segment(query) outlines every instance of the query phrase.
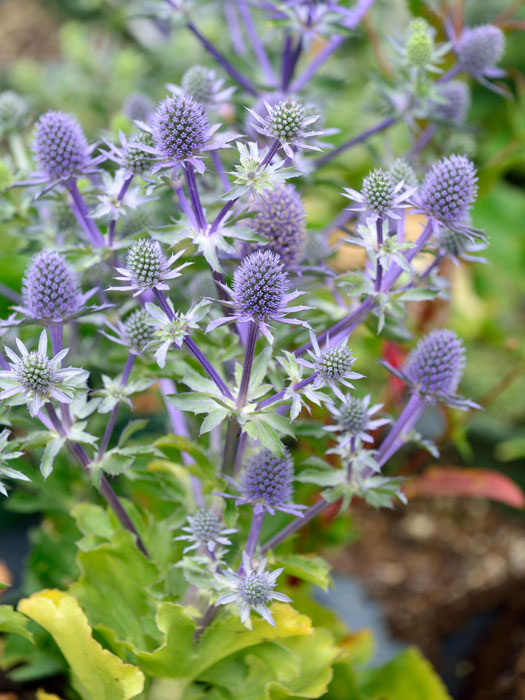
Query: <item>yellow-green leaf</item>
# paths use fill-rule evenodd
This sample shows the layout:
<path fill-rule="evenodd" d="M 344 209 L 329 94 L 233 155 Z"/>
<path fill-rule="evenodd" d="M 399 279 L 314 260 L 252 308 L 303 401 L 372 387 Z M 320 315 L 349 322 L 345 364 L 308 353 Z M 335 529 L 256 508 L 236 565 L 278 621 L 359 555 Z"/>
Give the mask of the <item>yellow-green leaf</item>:
<path fill-rule="evenodd" d="M 72 684 L 83 700 L 127 700 L 134 697 L 142 691 L 145 678 L 139 669 L 122 661 L 94 640 L 87 618 L 76 599 L 67 593 L 56 590 L 44 590 L 20 601 L 18 610 L 42 626 L 54 639 L 71 668 Z"/>

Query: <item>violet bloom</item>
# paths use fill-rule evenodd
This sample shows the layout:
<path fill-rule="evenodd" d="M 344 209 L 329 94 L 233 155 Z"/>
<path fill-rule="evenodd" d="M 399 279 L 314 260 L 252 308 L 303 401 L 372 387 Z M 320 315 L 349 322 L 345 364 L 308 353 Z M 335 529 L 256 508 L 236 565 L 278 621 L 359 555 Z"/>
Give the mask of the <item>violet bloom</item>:
<path fill-rule="evenodd" d="M 385 361 L 381 363 L 396 376 L 404 381 L 410 388 L 411 392 L 427 402 L 440 402 L 452 407 L 464 410 L 477 407 L 474 403 L 460 396 L 456 392 L 465 367 L 465 347 L 454 331 L 446 329 L 435 329 L 422 338 L 407 359 L 403 368 L 398 370 Z"/>
<path fill-rule="evenodd" d="M 217 514 L 210 509 L 201 506 L 193 515 L 187 517 L 188 526 L 181 528 L 186 534 L 176 537 L 174 541 L 185 540 L 191 543 L 183 549 L 183 554 L 201 547 L 205 547 L 209 553 L 214 553 L 218 545 L 228 546 L 232 544 L 228 536 L 237 532 L 234 528 L 224 528 Z"/>
<path fill-rule="evenodd" d="M 468 222 L 469 211 L 477 195 L 477 173 L 474 165 L 466 156 L 452 155 L 434 163 L 426 175 L 418 193 L 418 203 L 421 211 L 428 216 L 435 232 L 442 226 L 465 233 L 471 239 L 482 236 L 482 232 L 470 226 Z"/>
<path fill-rule="evenodd" d="M 295 318 L 289 318 L 288 314 L 302 311 L 311 308 L 306 306 L 288 306 L 289 302 L 305 293 L 300 291 L 288 292 L 289 284 L 287 273 L 279 256 L 268 250 L 254 252 L 246 257 L 234 272 L 233 290 L 226 285 L 222 285 L 226 292 L 232 297 L 232 301 L 221 301 L 221 305 L 231 307 L 233 311 L 231 315 L 214 320 L 207 326 L 206 333 L 220 326 L 237 322 L 250 322 L 257 323 L 259 328 L 270 344 L 274 342 L 269 326 L 271 321 L 310 328 L 307 323 Z"/>
<path fill-rule="evenodd" d="M 153 138 L 151 133 L 146 131 L 141 131 L 128 139 L 123 132 L 119 132 L 120 146 L 109 142 L 107 145 L 109 150 L 104 152 L 108 159 L 112 160 L 123 170 L 125 177 L 139 176 L 143 176 L 151 170 L 155 164 L 152 155 L 149 151 L 144 150 L 144 146 L 150 150 L 153 146 Z"/>
<path fill-rule="evenodd" d="M 21 356 L 19 356 L 8 347 L 4 347 L 9 360 L 10 370 L 0 371 L 0 386 L 4 389 L 0 394 L 0 401 L 17 397 L 14 403 L 27 403 L 31 417 L 36 416 L 45 403 L 53 398 L 62 403 L 72 403 L 75 389 L 87 378 L 88 374 L 85 370 L 77 368 L 61 368 L 61 364 L 69 349 L 63 349 L 52 358 L 48 358 L 47 353 L 48 341 L 45 329 L 40 336 L 37 351 L 29 352 L 23 342 L 17 338 L 16 343 Z"/>
<path fill-rule="evenodd" d="M 363 397 L 357 397 L 347 394 L 339 404 L 328 404 L 329 411 L 337 423 L 324 427 L 327 431 L 343 434 L 339 441 L 340 448 L 352 443 L 356 448 L 362 443 L 372 443 L 373 439 L 369 432 L 389 423 L 391 419 L 374 417 L 377 412 L 382 408 L 383 404 L 377 404 L 370 406 L 370 395 Z"/>
<path fill-rule="evenodd" d="M 265 105 L 267 113 L 265 117 L 261 116 L 255 110 L 248 109 L 255 121 L 250 125 L 259 133 L 277 140 L 289 159 L 294 157 L 294 147 L 298 149 L 308 149 L 318 151 L 322 150 L 319 146 L 309 142 L 312 137 L 322 135 L 324 131 L 314 131 L 308 130 L 309 126 L 318 120 L 320 115 L 306 115 L 304 106 L 300 103 L 287 97 L 273 106 L 265 101 Z"/>
<path fill-rule="evenodd" d="M 58 183 L 66 183 L 80 176 L 96 172 L 96 167 L 106 156 L 91 157 L 96 145 L 89 146 L 86 138 L 79 123 L 72 115 L 56 111 L 49 111 L 42 115 L 36 124 L 33 149 L 42 170 L 30 175 L 30 179 L 20 184 L 39 184 L 47 185 L 42 192 L 49 190 Z"/>
<path fill-rule="evenodd" d="M 274 455 L 266 448 L 253 455 L 246 465 L 242 478 L 239 484 L 230 477 L 226 477 L 229 483 L 240 492 L 238 496 L 233 496 L 223 493 L 217 494 L 227 498 L 234 498 L 237 506 L 244 505 L 251 505 L 255 514 L 267 513 L 274 514 L 276 509 L 296 516 L 301 516 L 301 511 L 306 507 L 291 502 L 293 491 L 292 481 L 294 477 L 292 460 L 287 450 L 281 458 Z"/>
<path fill-rule="evenodd" d="M 147 345 L 153 340 L 155 330 L 152 324 L 150 315 L 143 309 L 137 309 L 127 316 L 124 321 L 118 321 L 115 325 L 106 320 L 106 325 L 114 335 L 101 330 L 103 335 L 113 342 L 128 348 L 133 354 L 138 355 L 142 354 L 145 350 Z"/>
<path fill-rule="evenodd" d="M 442 228 L 436 236 L 437 254 L 440 257 L 448 257 L 455 265 L 459 265 L 459 259 L 471 262 L 484 263 L 489 262 L 484 258 L 474 254 L 479 252 L 487 247 L 487 241 L 483 240 L 473 241 L 466 237 L 460 232 L 447 228 Z"/>
<path fill-rule="evenodd" d="M 147 239 L 141 239 L 132 244 L 126 256 L 126 268 L 115 268 L 119 275 L 115 279 L 125 282 L 125 285 L 117 287 L 110 287 L 109 290 L 120 291 L 133 291 L 136 297 L 148 289 L 156 288 L 160 290 L 168 290 L 169 286 L 166 282 L 182 275 L 180 271 L 192 263 L 187 262 L 172 270 L 172 264 L 186 252 L 180 251 L 168 259 L 163 253 L 158 242 Z"/>
<path fill-rule="evenodd" d="M 224 79 L 216 78 L 216 74 L 214 70 L 202 66 L 196 65 L 187 70 L 182 77 L 181 86 L 167 83 L 166 87 L 176 96 L 189 96 L 206 107 L 216 108 L 222 103 L 230 100 L 235 90 L 235 87 L 224 88 Z"/>
<path fill-rule="evenodd" d="M 405 184 L 402 180 L 396 184 L 390 173 L 381 169 L 376 169 L 363 179 L 361 192 L 346 187 L 342 195 L 358 203 L 360 207 L 351 207 L 349 211 L 367 212 L 367 220 L 373 222 L 380 218 L 389 218 L 400 219 L 397 209 L 410 207 L 411 205 L 407 200 L 413 195 L 417 187 L 411 187 L 405 190 Z"/>
<path fill-rule="evenodd" d="M 123 112 L 131 121 L 140 121 L 148 123 L 155 110 L 155 105 L 152 99 L 147 95 L 140 93 L 131 93 L 126 99 L 122 107 Z"/>
<path fill-rule="evenodd" d="M 167 97 L 160 102 L 153 118 L 151 128 L 142 123 L 138 124 L 143 130 L 151 133 L 153 137 L 154 147 L 143 145 L 143 150 L 152 154 L 157 162 L 154 171 L 167 167 L 173 167 L 188 163 L 192 165 L 199 173 L 204 173 L 205 167 L 201 157 L 204 152 L 219 149 L 225 147 L 237 135 L 229 134 L 218 137 L 216 133 L 221 124 L 210 125 L 204 106 L 191 97 L 187 96 Z"/>
<path fill-rule="evenodd" d="M 306 234 L 305 218 L 306 218 L 303 202 L 293 185 L 281 185 L 272 191 L 268 191 L 255 207 L 256 214 L 250 221 L 250 225 L 253 231 L 267 240 L 268 244 L 264 246 L 259 244 L 247 243 L 242 247 L 245 255 L 257 248 L 270 250 L 279 255 L 285 266 L 290 269 L 297 267 L 303 256 Z"/>
<path fill-rule="evenodd" d="M 470 105 L 471 99 L 470 90 L 467 84 L 461 81 L 451 81 L 439 86 L 437 92 L 439 100 L 435 99 L 430 102 L 430 106 L 432 114 L 439 118 L 455 124 L 460 124 L 465 121 Z"/>
<path fill-rule="evenodd" d="M 344 339 L 333 345 L 328 337 L 322 350 L 319 345 L 315 333 L 310 333 L 312 349 L 308 351 L 311 361 L 300 358 L 296 359 L 298 363 L 314 370 L 315 376 L 313 383 L 313 388 L 318 389 L 324 386 L 329 386 L 338 398 L 344 401 L 344 397 L 338 385 L 342 385 L 351 389 L 355 388 L 349 380 L 361 379 L 363 375 L 352 370 L 356 358 L 346 344 L 348 339 Z"/>
<path fill-rule="evenodd" d="M 472 75 L 479 81 L 486 84 L 486 78 L 503 76 L 504 72 L 495 67 L 502 57 L 505 49 L 505 38 L 501 28 L 488 24 L 470 28 L 465 28 L 456 43 L 456 50 L 461 67 Z"/>
<path fill-rule="evenodd" d="M 390 167 L 388 172 L 394 183 L 396 185 L 402 182 L 404 183 L 405 187 L 412 189 L 413 188 L 417 188 L 419 184 L 418 176 L 412 166 L 402 157 L 397 157 Z"/>
<path fill-rule="evenodd" d="M 241 573 L 236 573 L 231 570 L 226 570 L 222 573 L 215 576 L 216 581 L 222 592 L 216 601 L 214 605 L 225 605 L 231 603 L 236 603 L 238 608 L 241 621 L 248 629 L 252 629 L 250 614 L 251 610 L 258 612 L 270 625 L 275 626 L 274 620 L 268 606 L 275 600 L 283 602 L 292 602 L 289 597 L 274 590 L 276 585 L 276 580 L 283 570 L 282 568 L 270 572 L 266 570 L 267 559 L 262 559 L 257 567 L 252 568 L 250 557 L 243 551 Z"/>

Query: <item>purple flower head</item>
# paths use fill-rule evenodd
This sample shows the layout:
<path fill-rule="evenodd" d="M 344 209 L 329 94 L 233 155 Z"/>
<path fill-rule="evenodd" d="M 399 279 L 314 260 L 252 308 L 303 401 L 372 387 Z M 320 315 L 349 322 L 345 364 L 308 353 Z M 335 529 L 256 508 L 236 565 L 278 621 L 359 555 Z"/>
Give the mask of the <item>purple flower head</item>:
<path fill-rule="evenodd" d="M 166 281 L 180 276 L 180 271 L 192 263 L 185 263 L 177 268 L 171 269 L 172 264 L 185 252 L 180 251 L 168 259 L 162 251 L 158 242 L 147 239 L 140 239 L 132 244 L 126 256 L 126 268 L 115 268 L 120 275 L 115 279 L 128 283 L 124 286 L 108 288 L 112 290 L 127 291 L 134 291 L 134 297 L 147 290 L 155 287 L 160 290 L 170 289 Z"/>
<path fill-rule="evenodd" d="M 296 267 L 302 259 L 306 235 L 305 220 L 305 210 L 300 196 L 293 185 L 281 185 L 274 190 L 267 191 L 264 196 L 257 205 L 255 217 L 251 220 L 251 227 L 258 234 L 267 239 L 268 245 L 263 247 L 279 255 L 284 265 L 288 268 Z M 244 249 L 245 254 L 254 248 L 256 244 L 245 244 Z"/>
<path fill-rule="evenodd" d="M 353 366 L 356 358 L 348 347 L 346 338 L 335 344 L 333 344 L 328 336 L 323 349 L 319 346 L 316 336 L 312 331 L 310 334 L 312 346 L 312 350 L 308 350 L 311 360 L 300 358 L 296 361 L 301 365 L 314 369 L 315 375 L 313 384 L 314 390 L 328 385 L 339 399 L 344 400 L 344 396 L 340 390 L 339 384 L 349 388 L 354 388 L 350 380 L 363 378 L 361 374 L 353 371 Z"/>
<path fill-rule="evenodd" d="M 31 417 L 35 416 L 46 402 L 53 398 L 62 403 L 71 403 L 73 399 L 75 388 L 87 378 L 87 372 L 81 369 L 61 367 L 62 361 L 68 353 L 68 349 L 64 349 L 50 359 L 47 354 L 48 341 L 45 329 L 40 336 L 38 347 L 36 351 L 29 352 L 20 339 L 16 338 L 19 356 L 8 347 L 4 347 L 9 360 L 9 370 L 0 371 L 0 386 L 4 389 L 0 394 L 0 401 L 17 397 L 16 403 L 27 403 Z"/>
<path fill-rule="evenodd" d="M 36 124 L 34 146 L 35 153 L 43 170 L 49 178 L 60 180 L 66 180 L 84 171 L 89 164 L 90 150 L 86 138 L 78 121 L 71 115 L 56 111 L 49 111 L 42 115 Z"/>
<path fill-rule="evenodd" d="M 278 510 L 300 516 L 304 507 L 290 502 L 293 494 L 292 482 L 294 477 L 293 463 L 287 450 L 282 456 L 275 456 L 266 448 L 253 455 L 246 465 L 242 479 L 240 484 L 227 477 L 229 483 L 241 493 L 237 496 L 231 496 L 227 494 L 217 494 L 226 497 L 235 499 L 237 505 L 253 505 L 255 513 L 267 512 L 271 514 Z"/>
<path fill-rule="evenodd" d="M 435 115 L 442 119 L 456 123 L 463 123 L 469 110 L 471 101 L 470 90 L 467 84 L 461 81 L 452 81 L 439 87 L 439 96 L 444 101 L 431 101 L 431 108 Z"/>
<path fill-rule="evenodd" d="M 214 552 L 218 545 L 231 545 L 231 540 L 226 536 L 236 532 L 236 529 L 224 528 L 217 514 L 210 509 L 203 507 L 199 507 L 193 516 L 187 518 L 188 525 L 181 529 L 187 534 L 175 538 L 175 540 L 188 540 L 191 544 L 184 549 L 183 553 L 185 554 L 202 546 L 205 546 L 209 552 Z"/>
<path fill-rule="evenodd" d="M 406 187 L 411 188 L 418 187 L 419 181 L 416 173 L 412 166 L 402 157 L 398 157 L 393 163 L 389 170 L 389 174 L 396 186 L 402 181 Z"/>
<path fill-rule="evenodd" d="M 444 226 L 439 232 L 437 236 L 438 255 L 443 256 L 448 256 L 455 264 L 459 264 L 458 258 L 472 262 L 487 263 L 486 259 L 472 254 L 479 252 L 487 247 L 487 242 L 484 238 L 480 237 L 476 240 L 472 240 L 472 238 L 467 236 L 461 231 L 451 229 Z"/>
<path fill-rule="evenodd" d="M 204 107 L 192 97 L 188 96 L 176 97 L 166 97 L 158 106 L 153 120 L 152 129 L 154 142 L 157 149 L 167 160 L 183 161 L 202 151 L 206 143 L 210 126 Z"/>
<path fill-rule="evenodd" d="M 400 370 L 394 368 L 386 362 L 381 362 L 388 370 L 407 383 L 413 392 L 430 402 L 440 401 L 452 407 L 464 410 L 472 408 L 480 408 L 476 404 L 457 395 L 456 392 L 465 367 L 465 347 L 454 331 L 446 329 L 434 329 L 419 341 L 408 357 L 404 367 Z"/>
<path fill-rule="evenodd" d="M 238 573 L 226 568 L 223 573 L 216 575 L 216 581 L 221 590 L 221 594 L 216 601 L 215 605 L 225 605 L 231 603 L 236 603 L 240 615 L 241 621 L 248 629 L 252 628 L 250 616 L 251 610 L 256 610 L 269 624 L 276 626 L 268 606 L 275 600 L 286 602 L 291 602 L 290 598 L 284 594 L 275 591 L 277 577 L 283 572 L 282 567 L 271 572 L 266 569 L 267 559 L 262 559 L 257 567 L 253 567 L 248 554 L 243 551 L 241 568 Z"/>
<path fill-rule="evenodd" d="M 221 301 L 222 305 L 231 307 L 236 311 L 229 316 L 220 318 L 210 323 L 207 328 L 207 333 L 221 325 L 229 324 L 237 321 L 242 322 L 251 321 L 256 323 L 269 342 L 273 343 L 273 337 L 267 324 L 272 320 L 286 324 L 299 325 L 309 328 L 308 324 L 298 319 L 286 317 L 289 313 L 302 311 L 310 308 L 305 306 L 288 307 L 288 303 L 304 293 L 297 291 L 288 293 L 289 284 L 287 274 L 284 270 L 284 266 L 279 256 L 269 250 L 258 250 L 245 258 L 234 272 L 233 290 L 226 286 L 222 285 L 226 292 L 232 297 L 232 301 Z"/>
<path fill-rule="evenodd" d="M 264 118 L 254 110 L 248 110 L 255 120 L 251 125 L 255 130 L 261 134 L 277 139 L 288 157 L 293 158 L 294 154 L 293 146 L 304 149 L 321 150 L 318 146 L 312 143 L 307 143 L 306 139 L 321 135 L 324 131 L 309 131 L 308 127 L 319 119 L 319 115 L 306 116 L 304 105 L 290 98 L 285 98 L 273 106 L 265 102 L 267 114 Z"/>
<path fill-rule="evenodd" d="M 24 275 L 22 293 L 22 297 L 24 309 L 32 318 L 45 320 L 51 322 L 59 322 L 79 311 L 83 304 L 78 277 L 62 255 L 54 251 L 44 250 L 34 256 Z"/>
<path fill-rule="evenodd" d="M 154 164 L 151 152 L 153 145 L 153 137 L 150 131 L 141 131 L 128 139 L 122 131 L 119 135 L 120 141 L 120 146 L 112 143 L 107 143 L 109 150 L 103 152 L 108 158 L 119 165 L 123 170 L 126 177 L 134 175 L 142 175 L 151 170 Z"/>
<path fill-rule="evenodd" d="M 341 447 L 352 443 L 361 442 L 372 443 L 374 438 L 368 433 L 390 422 L 388 418 L 372 418 L 382 408 L 382 404 L 370 405 L 370 395 L 363 397 L 356 397 L 348 393 L 338 405 L 328 404 L 329 411 L 336 420 L 335 425 L 324 426 L 327 431 L 332 432 L 342 433 L 343 435 L 339 442 Z"/>
<path fill-rule="evenodd" d="M 465 366 L 465 350 L 462 342 L 453 331 L 446 329 L 435 329 L 426 336 L 422 338 L 407 360 L 404 370 L 406 375 L 414 385 L 418 387 L 424 392 L 445 394 L 454 393 L 457 388 Z"/>
<path fill-rule="evenodd" d="M 505 45 L 505 38 L 501 29 L 493 25 L 487 24 L 465 29 L 458 41 L 456 48 L 460 63 L 465 70 L 477 77 L 483 76 L 485 74 L 498 63 L 504 53 Z"/>
<path fill-rule="evenodd" d="M 136 120 L 148 123 L 154 112 L 155 106 L 151 98 L 144 94 L 140 93 L 131 93 L 126 99 L 122 108 L 123 113 L 132 121 Z"/>
<path fill-rule="evenodd" d="M 415 185 L 407 190 L 404 181 L 395 182 L 391 174 L 383 169 L 376 169 L 363 179 L 361 192 L 346 187 L 342 195 L 357 202 L 362 206 L 350 210 L 371 213 L 369 219 L 376 220 L 380 217 L 400 218 L 395 209 L 410 207 L 407 201 L 416 189 Z"/>
<path fill-rule="evenodd" d="M 450 226 L 456 225 L 465 219 L 477 193 L 477 179 L 476 170 L 473 164 L 466 156 L 456 155 L 450 155 L 433 164 L 426 176 L 420 189 L 420 203 L 423 211 L 437 221 Z"/>

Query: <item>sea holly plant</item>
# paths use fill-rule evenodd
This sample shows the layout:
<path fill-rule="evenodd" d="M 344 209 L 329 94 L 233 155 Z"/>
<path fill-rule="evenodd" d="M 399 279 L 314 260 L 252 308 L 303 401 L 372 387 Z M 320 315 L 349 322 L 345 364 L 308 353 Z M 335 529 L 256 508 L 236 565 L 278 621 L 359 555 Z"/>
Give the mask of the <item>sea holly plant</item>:
<path fill-rule="evenodd" d="M 198 21 L 200 3 L 171 0 L 141 8 L 141 20 L 167 35 L 186 31 L 202 48 L 201 65 L 172 67 L 180 79 L 167 85 L 158 106 L 147 95 L 131 94 L 124 104 L 125 128 L 86 136 L 76 116 L 53 110 L 38 116 L 31 134 L 21 118 L 18 138 L 27 149 L 26 159 L 5 153 L 12 184 L 4 194 L 28 264 L 18 288 L 0 287 L 11 307 L 3 320 L 0 383 L 0 492 L 12 503 L 43 509 L 52 527 L 41 528 L 41 547 L 60 556 L 61 568 L 48 557 L 31 577 L 32 591 L 47 565 L 44 590 L 0 610 L 0 630 L 8 634 L 2 665 L 15 675 L 21 663 L 33 679 L 45 668 L 68 676 L 66 695 L 89 700 L 176 697 L 182 700 L 342 697 L 333 677 L 345 677 L 355 699 L 404 698 L 386 679 L 407 672 L 403 687 L 415 697 L 448 698 L 442 683 L 414 650 L 387 667 L 364 671 L 359 664 L 367 656 L 313 600 L 308 600 L 308 585 L 329 586 L 328 566 L 321 558 L 304 552 L 294 535 L 333 504 L 331 515 L 347 511 L 358 498 L 376 508 L 406 503 L 403 479 L 392 471 L 412 442 L 436 455 L 438 449 L 418 434 L 418 421 L 430 405 L 472 412 L 479 406 L 458 393 L 467 355 L 454 330 L 427 327 L 418 340 L 409 304 L 447 297 L 447 261 L 475 260 L 488 238 L 470 219 L 478 191 L 476 165 L 462 152 L 449 153 L 439 147 L 465 124 L 470 98 L 466 75 L 493 89 L 504 45 L 500 28 L 484 26 L 452 34 L 452 17 L 439 26 L 416 17 L 405 34 L 391 38 L 397 53 L 387 76 L 374 81 L 389 114 L 357 136 L 343 131 L 337 146 L 327 142 L 338 133 L 320 107 L 318 70 L 338 61 L 338 50 L 375 11 L 373 0 L 346 3 L 299 0 L 222 3 L 231 40 L 230 51 L 205 36 Z M 326 174 L 326 165 L 403 120 L 406 149 L 370 148 L 375 157 L 364 177 L 344 183 Z M 379 366 L 361 342 L 366 333 L 381 340 L 394 336 L 411 349 L 403 364 Z M 339 213 L 322 231 L 311 224 L 307 195 L 330 181 Z M 363 247 L 366 260 L 360 269 L 340 269 L 339 245 Z M 368 378 L 372 374 L 388 385 L 390 371 L 403 385 L 397 405 Z M 1 129 L 16 132 L 16 122 L 6 107 Z M 339 228 L 345 239 L 334 245 L 331 233 Z M 417 221 L 415 235 L 409 235 L 408 217 Z M 241 60 L 249 46 L 256 61 Z M 328 621 L 315 627 L 309 616 Z"/>

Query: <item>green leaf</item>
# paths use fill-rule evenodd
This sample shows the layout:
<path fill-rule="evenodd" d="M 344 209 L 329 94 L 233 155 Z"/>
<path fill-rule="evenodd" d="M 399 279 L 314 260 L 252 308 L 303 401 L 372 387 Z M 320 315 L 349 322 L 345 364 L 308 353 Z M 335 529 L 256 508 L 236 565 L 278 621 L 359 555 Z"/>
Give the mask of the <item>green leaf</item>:
<path fill-rule="evenodd" d="M 59 437 L 52 440 L 47 443 L 44 452 L 40 466 L 40 470 L 45 480 L 52 472 L 54 460 L 57 455 L 64 446 L 66 441 L 64 437 Z"/>
<path fill-rule="evenodd" d="M 33 635 L 27 628 L 29 621 L 27 617 L 19 612 L 15 611 L 10 605 L 0 605 L 0 633 L 11 633 L 20 635 L 33 642 Z M 8 588 L 3 583 L 1 588 Z"/>
<path fill-rule="evenodd" d="M 133 456 L 128 456 L 121 453 L 121 451 L 116 448 L 104 454 L 103 458 L 97 463 L 97 467 L 109 475 L 114 476 L 122 474 L 130 468 L 135 461 Z"/>
<path fill-rule="evenodd" d="M 121 432 L 118 442 L 118 447 L 124 447 L 125 445 L 134 434 L 142 430 L 147 426 L 148 422 L 147 420 L 133 420 L 127 424 L 125 428 Z"/>
<path fill-rule="evenodd" d="M 56 590 L 44 590 L 20 601 L 18 608 L 25 615 L 38 623 L 51 634 L 70 666 L 73 686 L 84 700 L 129 700 L 141 692 L 144 684 L 144 676 L 138 668 L 124 662 L 93 639 L 92 632 L 85 614 L 75 598 L 67 593 Z"/>
<path fill-rule="evenodd" d="M 275 561 L 276 566 L 283 567 L 287 574 L 316 585 L 320 587 L 324 590 L 328 589 L 332 582 L 329 574 L 331 566 L 320 557 L 312 555 L 289 554 L 277 557 Z"/>
<path fill-rule="evenodd" d="M 296 475 L 295 480 L 304 483 L 312 483 L 322 487 L 326 487 L 338 485 L 343 481 L 345 481 L 345 476 L 341 469 L 330 468 L 332 469 L 304 469 Z"/>
<path fill-rule="evenodd" d="M 214 399 L 210 398 L 207 394 L 195 392 L 189 392 L 166 396 L 166 399 L 174 406 L 180 410 L 185 411 L 189 411 L 197 414 L 200 413 L 206 413 L 215 409 L 219 406 Z"/>
<path fill-rule="evenodd" d="M 215 465 L 213 464 L 204 451 L 187 438 L 181 435 L 177 435 L 169 434 L 161 438 L 154 443 L 154 447 L 159 449 L 169 460 L 179 464 L 182 462 L 181 452 L 189 454 L 195 461 L 195 465 L 189 465 L 185 468 L 195 475 L 205 479 L 211 479 L 215 477 L 216 471 Z"/>
<path fill-rule="evenodd" d="M 363 695 L 364 700 L 452 700 L 443 683 L 430 664 L 416 648 L 410 648 L 396 656 L 393 660 L 386 665 L 364 671 L 359 681 L 359 688 Z"/>

